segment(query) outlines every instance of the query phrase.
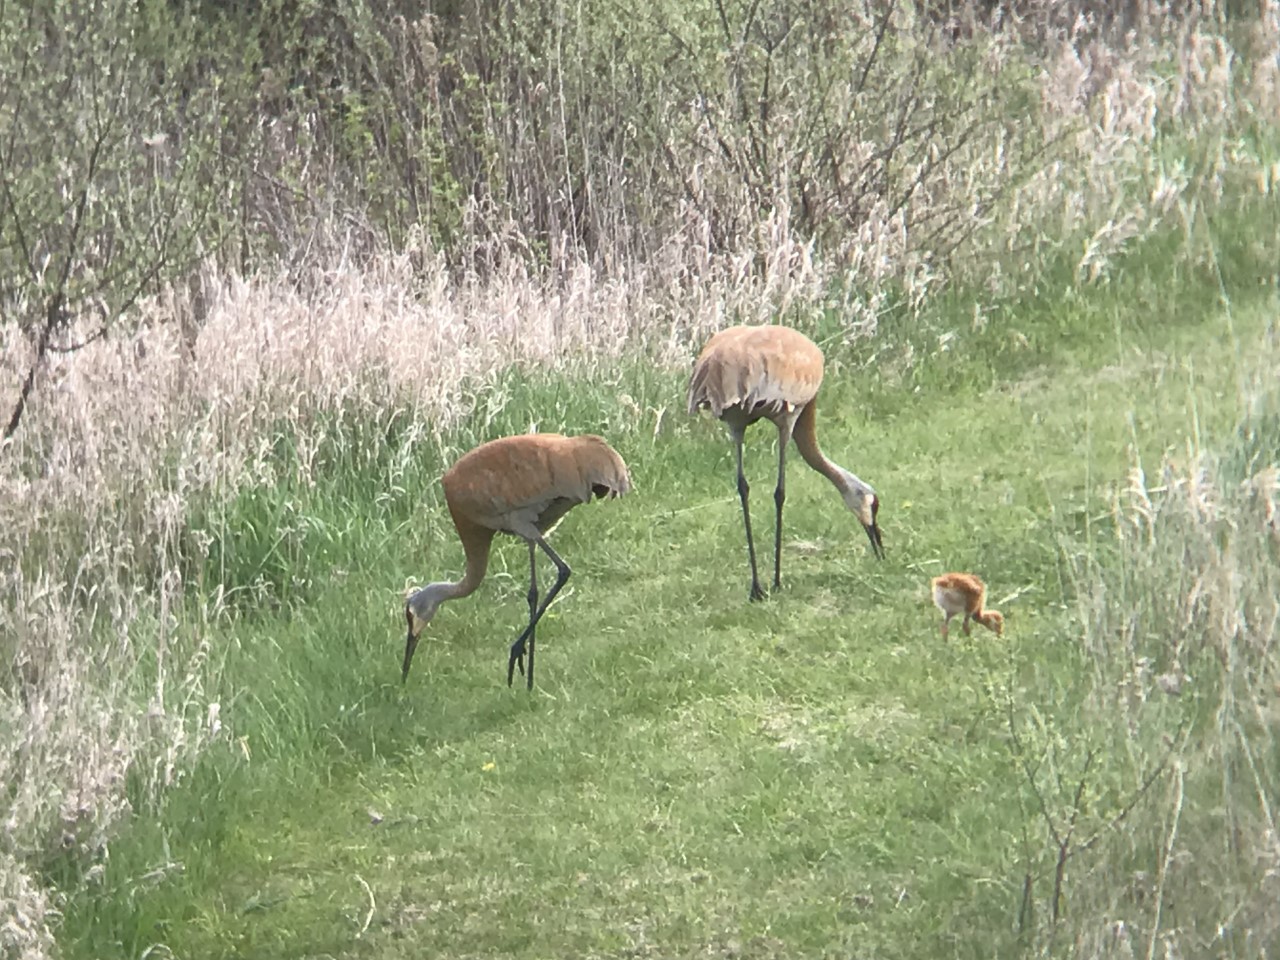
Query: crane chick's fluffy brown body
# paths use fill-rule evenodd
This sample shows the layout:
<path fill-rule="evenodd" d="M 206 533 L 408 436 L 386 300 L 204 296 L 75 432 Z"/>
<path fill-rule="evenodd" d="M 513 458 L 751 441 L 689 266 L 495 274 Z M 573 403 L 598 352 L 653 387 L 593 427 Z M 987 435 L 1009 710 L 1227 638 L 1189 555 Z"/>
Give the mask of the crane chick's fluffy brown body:
<path fill-rule="evenodd" d="M 614 497 L 627 493 L 632 485 L 625 462 L 601 437 L 589 435 L 572 437 L 555 434 L 528 434 L 497 439 L 478 446 L 460 458 L 442 477 L 445 499 L 467 559 L 463 578 L 455 582 L 434 582 L 415 591 L 406 599 L 405 611 L 408 627 L 402 677 L 406 679 L 418 639 L 442 602 L 471 595 L 485 578 L 494 534 L 501 532 L 517 536 L 528 542 L 530 555 L 529 624 L 512 646 L 508 667 L 509 685 L 517 664 L 523 673 L 526 642 L 528 657 L 527 682 L 532 689 L 536 624 L 571 574 L 568 564 L 547 544 L 545 537 L 572 507 L 595 498 Z M 557 566 L 557 580 L 539 604 L 535 552 L 540 547 Z"/>
<path fill-rule="evenodd" d="M 948 573 L 931 579 L 932 600 L 944 615 L 941 631 L 944 642 L 948 638 L 949 622 L 953 616 L 964 614 L 962 629 L 966 636 L 970 634 L 970 620 L 975 621 L 1000 636 L 1003 632 L 1003 615 L 998 611 L 984 609 L 986 587 L 982 580 L 973 575 L 964 573 Z"/>
<path fill-rule="evenodd" d="M 764 594 L 759 583 L 748 499 L 749 487 L 742 468 L 743 444 L 746 427 L 764 418 L 776 425 L 779 435 L 779 460 L 775 502 L 776 508 L 774 589 L 780 588 L 781 523 L 785 491 L 785 458 L 788 445 L 792 438 L 805 462 L 836 486 L 847 506 L 864 526 L 876 556 L 883 559 L 883 548 L 877 518 L 879 502 L 874 490 L 850 472 L 826 459 L 818 445 L 816 433 L 816 399 L 823 379 L 824 357 L 818 346 L 798 331 L 775 325 L 730 327 L 711 336 L 695 362 L 688 390 L 688 410 L 691 415 L 706 407 L 729 428 L 736 450 L 738 490 L 742 507 L 752 574 L 751 599 L 762 599 Z"/>

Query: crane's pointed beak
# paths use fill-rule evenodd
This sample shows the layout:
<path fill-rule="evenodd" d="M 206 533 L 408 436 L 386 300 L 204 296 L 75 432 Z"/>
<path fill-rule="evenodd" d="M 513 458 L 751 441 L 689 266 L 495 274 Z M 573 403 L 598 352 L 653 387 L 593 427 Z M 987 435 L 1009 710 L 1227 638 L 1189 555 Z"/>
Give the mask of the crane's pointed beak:
<path fill-rule="evenodd" d="M 413 634 L 413 615 L 411 611 L 406 610 L 406 615 L 408 626 L 402 672 L 402 683 L 404 683 L 407 679 L 412 659 L 418 643 L 418 637 Z"/>
<path fill-rule="evenodd" d="M 873 552 L 878 560 L 885 560 L 885 555 L 880 530 L 877 519 L 880 502 L 878 497 L 873 496 L 871 502 L 871 524 L 863 524 L 870 540 Z"/>
<path fill-rule="evenodd" d="M 885 553 L 882 542 L 881 533 L 877 523 L 873 523 L 865 528 L 867 533 L 874 553 L 878 560 L 885 560 Z"/>
<path fill-rule="evenodd" d="M 406 681 L 410 669 L 410 665 L 419 639 L 410 635 L 406 638 L 406 644 L 402 672 L 402 684 Z"/>

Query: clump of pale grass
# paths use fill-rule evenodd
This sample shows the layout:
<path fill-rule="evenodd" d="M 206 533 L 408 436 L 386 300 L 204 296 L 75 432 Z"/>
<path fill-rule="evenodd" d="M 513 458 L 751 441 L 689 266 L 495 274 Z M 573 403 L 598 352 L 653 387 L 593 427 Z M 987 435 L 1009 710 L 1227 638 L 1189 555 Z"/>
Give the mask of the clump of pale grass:
<path fill-rule="evenodd" d="M 54 956 L 54 939 L 51 933 L 49 922 L 56 912 L 50 901 L 50 893 L 31 878 L 26 871 L 25 865 L 0 849 L 0 956 L 10 960 L 42 960 Z"/>
<path fill-rule="evenodd" d="M 192 759 L 222 730 L 218 706 L 204 695 L 208 640 L 170 651 L 176 571 L 162 572 L 158 600 L 145 592 L 152 583 L 109 581 L 84 562 L 69 583 L 54 582 L 47 573 L 30 580 L 19 563 L 4 575 L 5 606 L 0 609 L 0 628 L 11 673 L 0 686 L 0 782 L 6 784 L 0 816 L 0 944 L 22 956 L 39 956 L 51 940 L 45 927 L 48 899 L 31 874 L 34 865 L 67 853 L 89 863 L 105 856 L 110 834 L 131 809 L 125 782 L 131 777 L 135 794 L 154 800 L 186 772 Z M 149 663 L 154 679 L 143 687 L 135 675 L 144 659 Z"/>
<path fill-rule="evenodd" d="M 0 489 L 0 525 L 7 562 L 0 574 L 0 665 L 0 783 L 0 941 L 9 955 L 40 957 L 49 945 L 50 892 L 40 889 L 35 870 L 55 857 L 70 856 L 89 864 L 104 857 L 111 834 L 131 811 L 130 795 L 155 800 L 189 769 L 190 762 L 221 729 L 218 705 L 206 696 L 208 638 L 196 635 L 175 643 L 175 616 L 182 586 L 173 548 L 185 504 L 162 469 L 164 451 L 148 449 L 147 443 L 173 443 L 163 432 L 170 421 L 147 419 L 164 407 L 125 375 L 116 388 L 84 390 L 81 403 L 48 404 L 33 424 L 57 414 L 58 435 L 37 434 L 34 441 L 43 456 L 44 475 L 5 471 Z M 74 396 L 75 379 L 59 386 L 64 400 Z M 118 365 L 105 362 L 95 373 L 120 372 Z M 106 412 L 119 421 L 97 420 Z M 141 404 L 130 410 L 130 396 Z"/>
<path fill-rule="evenodd" d="M 1247 49 L 1236 49 L 1216 17 L 1176 18 L 1155 10 L 1145 29 L 1121 35 L 1097 31 L 1087 17 L 1043 29 L 1039 62 L 1040 117 L 1046 142 L 1056 144 L 1043 163 L 995 214 L 993 228 L 984 234 L 985 242 L 1026 257 L 1028 267 L 1037 260 L 1035 251 L 1050 250 L 1065 240 L 1081 243 L 1076 272 L 1086 283 L 1105 278 L 1117 256 L 1136 240 L 1170 223 L 1191 232 L 1204 202 L 1219 199 L 1228 188 L 1255 182 L 1265 192 L 1269 187 L 1273 162 L 1264 148 L 1241 134 L 1273 127 L 1279 104 L 1276 81 L 1280 60 L 1280 4 L 1266 0 L 1241 42 Z M 1159 148 L 1158 141 L 1172 137 L 1185 147 L 1174 151 Z"/>
<path fill-rule="evenodd" d="M 1274 463 L 1234 483 L 1209 456 L 1196 452 L 1166 460 L 1154 486 L 1135 467 L 1116 507 L 1120 578 L 1097 582 L 1082 598 L 1089 618 L 1085 639 L 1098 674 L 1095 709 L 1123 717 L 1135 734 L 1167 726 L 1166 738 L 1174 735 L 1165 701 L 1186 697 L 1195 705 L 1190 732 L 1167 742 L 1174 755 L 1166 788 L 1155 795 L 1153 815 L 1125 830 L 1108 870 L 1117 883 L 1110 892 L 1087 895 L 1089 910 L 1100 907 L 1132 937 L 1187 955 L 1214 941 L 1246 950 L 1274 942 L 1280 930 L 1273 906 L 1280 895 L 1280 846 L 1272 802 L 1280 785 L 1274 729 L 1278 719 L 1276 643 L 1280 635 L 1280 530 L 1274 521 L 1280 492 Z M 1145 898 L 1125 898 L 1135 877 L 1150 887 Z"/>
<path fill-rule="evenodd" d="M 1093 674 L 1086 714 L 1094 728 L 1120 730 L 1120 752 L 1111 758 L 1137 810 L 1108 830 L 1098 850 L 1078 866 L 1067 917 L 1075 956 L 1148 955 L 1198 955 L 1213 947 L 1229 955 L 1256 955 L 1280 935 L 1274 904 L 1280 896 L 1280 834 L 1273 809 L 1280 778 L 1275 728 L 1280 718 L 1280 522 L 1280 474 L 1275 463 L 1231 451 L 1221 458 L 1192 445 L 1166 455 L 1152 479 L 1137 459 L 1114 500 L 1114 555 L 1106 564 L 1089 559 L 1078 584 L 1083 646 Z M 1137 784 L 1152 772 L 1159 776 L 1145 795 Z"/>
<path fill-rule="evenodd" d="M 1263 695 L 1263 684 L 1277 667 L 1272 649 L 1280 619 L 1280 581 L 1274 556 L 1280 545 L 1280 528 L 1276 521 L 1280 491 L 1275 464 L 1261 465 L 1241 482 L 1228 483 L 1218 462 L 1204 451 L 1191 448 L 1181 455 L 1169 454 L 1159 468 L 1158 483 L 1152 484 L 1140 464 L 1135 463 L 1117 497 L 1115 516 L 1121 577 L 1097 583 L 1085 596 L 1090 621 L 1086 641 L 1093 661 L 1101 667 L 1132 669 L 1142 663 L 1155 673 L 1185 676 L 1194 662 L 1208 671 L 1200 680 L 1212 687 L 1216 679 L 1244 682 L 1255 694 Z M 1106 697 L 1111 684 L 1099 684 L 1099 696 Z"/>

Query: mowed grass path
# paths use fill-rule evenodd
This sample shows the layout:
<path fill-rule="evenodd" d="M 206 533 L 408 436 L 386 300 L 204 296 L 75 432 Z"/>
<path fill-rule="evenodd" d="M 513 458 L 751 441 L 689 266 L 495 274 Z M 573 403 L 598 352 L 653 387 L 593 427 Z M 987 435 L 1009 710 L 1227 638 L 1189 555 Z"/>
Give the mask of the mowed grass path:
<path fill-rule="evenodd" d="M 791 457 L 781 594 L 752 605 L 731 449 L 722 425 L 683 414 L 684 373 L 636 365 L 570 380 L 509 381 L 456 445 L 529 428 L 605 433 L 633 469 L 633 495 L 573 510 L 553 538 L 575 575 L 540 627 L 537 690 L 505 687 L 507 648 L 524 622 L 527 552 L 518 540 L 502 540 L 479 593 L 441 608 L 402 687 L 402 583 L 459 576 L 462 560 L 435 483 L 285 490 L 294 512 L 331 531 L 332 558 L 312 561 L 299 597 L 281 610 L 191 629 L 217 634 L 229 737 L 158 815 L 117 844 L 100 889 L 68 905 L 67 928 L 83 956 L 134 956 L 160 942 L 180 957 L 894 957 L 998 955 L 1015 940 L 1028 836 L 1039 859 L 1045 842 L 1008 745 L 1008 708 L 1070 714 L 1086 682 L 1062 560 L 1063 543 L 1107 545 L 1107 491 L 1124 478 L 1133 449 L 1153 464 L 1193 429 L 1221 436 L 1236 422 L 1249 350 L 1276 313 L 1274 270 L 1243 237 L 1213 265 L 1190 268 L 1169 241 L 1135 251 L 1105 285 L 1046 280 L 1043 293 L 992 306 L 976 326 L 972 301 L 958 295 L 926 316 L 889 319 L 876 339 L 842 344 L 836 317 L 813 330 L 830 358 L 818 418 L 826 453 L 877 487 L 888 560 L 877 563 L 858 524 L 825 480 Z M 981 573 L 1008 621 L 1002 640 L 982 630 L 941 643 L 926 580 L 951 568 Z M 750 431 L 748 459 L 758 542 L 771 549 L 776 435 L 767 423 Z"/>

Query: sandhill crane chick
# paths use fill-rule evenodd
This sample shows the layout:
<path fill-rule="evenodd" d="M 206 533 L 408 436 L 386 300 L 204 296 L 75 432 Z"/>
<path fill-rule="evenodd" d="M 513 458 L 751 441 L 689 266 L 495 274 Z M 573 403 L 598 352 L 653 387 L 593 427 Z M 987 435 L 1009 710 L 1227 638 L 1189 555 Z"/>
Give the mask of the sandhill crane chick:
<path fill-rule="evenodd" d="M 446 503 L 463 546 L 466 562 L 464 577 L 456 582 L 433 582 L 409 594 L 404 609 L 408 629 L 402 668 L 402 681 L 406 679 L 419 638 L 443 602 L 467 596 L 477 589 L 485 577 L 494 533 L 502 532 L 519 537 L 528 543 L 530 564 L 529 623 L 511 647 L 507 679 L 510 686 L 517 665 L 526 676 L 529 690 L 533 684 L 536 625 L 572 573 L 568 565 L 546 541 L 545 536 L 573 506 L 598 498 L 620 496 L 632 489 L 628 469 L 619 454 L 600 437 L 589 435 L 570 437 L 557 434 L 525 434 L 488 441 L 463 455 L 442 477 Z M 557 567 L 557 578 L 539 605 L 536 562 L 539 547 Z M 524 662 L 527 642 L 527 674 Z"/>
<path fill-rule="evenodd" d="M 786 451 L 793 437 L 803 459 L 837 488 L 849 510 L 855 514 L 867 532 L 874 555 L 883 560 L 884 552 L 877 517 L 880 502 L 874 490 L 854 474 L 826 458 L 819 447 L 816 434 L 816 398 L 823 378 L 824 358 L 818 346 L 798 331 L 776 325 L 734 326 L 712 335 L 695 361 L 686 400 L 690 416 L 706 407 L 728 427 L 735 449 L 737 465 L 737 486 L 742 508 L 752 578 L 750 596 L 753 601 L 765 598 L 758 576 L 748 498 L 750 488 L 743 472 L 743 444 L 746 427 L 764 418 L 778 428 L 778 477 L 774 495 L 776 510 L 773 590 L 780 588 L 780 566 Z"/>
<path fill-rule="evenodd" d="M 962 628 L 966 636 L 970 634 L 970 619 L 1001 636 L 1003 632 L 1004 618 L 998 610 L 984 610 L 985 594 L 985 583 L 976 576 L 964 573 L 947 573 L 932 579 L 931 584 L 933 600 L 944 616 L 941 630 L 943 641 L 947 640 L 950 620 L 953 616 L 964 614 Z"/>

